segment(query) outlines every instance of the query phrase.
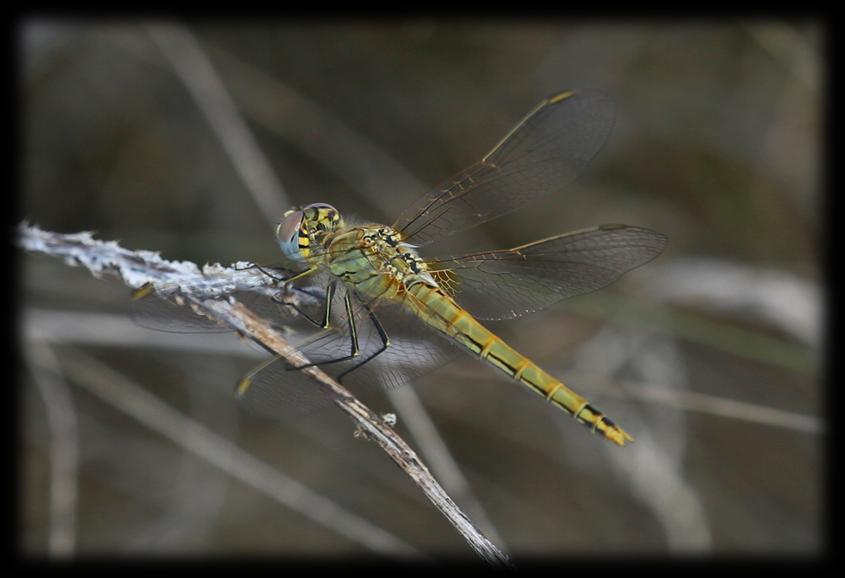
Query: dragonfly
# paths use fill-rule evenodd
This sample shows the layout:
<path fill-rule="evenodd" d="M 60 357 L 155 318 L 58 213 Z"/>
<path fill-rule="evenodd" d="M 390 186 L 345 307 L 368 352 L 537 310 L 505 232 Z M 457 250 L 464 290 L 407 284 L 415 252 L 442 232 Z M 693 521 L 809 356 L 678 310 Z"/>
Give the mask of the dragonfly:
<path fill-rule="evenodd" d="M 236 395 L 259 412 L 272 415 L 312 406 L 316 389 L 299 369 L 317 365 L 345 385 L 396 387 L 442 365 L 463 350 L 540 396 L 594 433 L 621 447 L 634 438 L 582 396 L 489 330 L 481 321 L 513 319 L 545 308 L 563 299 L 605 287 L 627 272 L 654 259 L 665 248 L 667 236 L 645 228 L 616 224 L 602 225 L 552 236 L 512 248 L 469 253 L 460 256 L 426 257 L 428 245 L 509 213 L 533 201 L 565 190 L 603 146 L 615 121 L 612 100 L 601 92 L 569 89 L 546 98 L 533 109 L 478 162 L 436 186 L 403 211 L 391 225 L 350 220 L 328 203 L 315 203 L 287 210 L 275 228 L 275 238 L 292 275 L 277 277 L 283 292 L 306 281 L 319 288 L 310 309 L 283 298 L 275 299 L 269 314 L 288 320 L 294 315 L 304 318 L 316 329 L 298 348 L 310 363 L 295 368 L 279 357 L 271 357 L 249 373 L 237 384 Z"/>

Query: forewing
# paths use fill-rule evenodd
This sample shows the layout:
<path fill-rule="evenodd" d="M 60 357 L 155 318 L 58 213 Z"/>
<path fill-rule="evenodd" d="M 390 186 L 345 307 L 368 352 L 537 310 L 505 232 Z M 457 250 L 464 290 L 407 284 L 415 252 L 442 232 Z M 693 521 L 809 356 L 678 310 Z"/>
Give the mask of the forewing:
<path fill-rule="evenodd" d="M 601 93 L 580 90 L 562 92 L 543 101 L 530 113 L 491 151 L 480 161 L 437 187 L 404 212 L 393 226 L 402 233 L 405 241 L 420 246 L 508 213 L 523 205 L 544 195 L 560 192 L 581 172 L 602 147 L 612 128 L 614 116 L 612 100 Z"/>
<path fill-rule="evenodd" d="M 604 225 L 599 227 L 567 233 L 511 249 L 472 254 L 461 257 L 427 261 L 435 276 L 443 280 L 454 293 L 456 301 L 478 318 L 483 320 L 510 319 L 539 310 L 565 298 L 589 292 L 609 285 L 626 272 L 648 262 L 662 252 L 666 243 L 665 235 L 643 228 L 620 225 Z"/>

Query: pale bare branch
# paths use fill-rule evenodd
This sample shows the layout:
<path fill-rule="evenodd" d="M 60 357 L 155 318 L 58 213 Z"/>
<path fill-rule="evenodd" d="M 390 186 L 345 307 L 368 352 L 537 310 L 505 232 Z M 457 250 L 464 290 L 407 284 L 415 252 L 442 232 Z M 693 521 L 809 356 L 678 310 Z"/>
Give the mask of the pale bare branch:
<path fill-rule="evenodd" d="M 85 266 L 96 276 L 111 275 L 118 277 L 131 287 L 140 287 L 150 282 L 162 296 L 177 296 L 198 313 L 232 328 L 280 356 L 293 366 L 307 365 L 308 360 L 265 321 L 239 302 L 224 298 L 236 285 L 244 290 L 272 293 L 272 280 L 255 271 L 211 265 L 201 269 L 192 263 L 167 261 L 151 251 L 130 251 L 113 242 L 96 241 L 89 232 L 67 235 L 48 232 L 23 224 L 19 227 L 18 244 L 25 249 L 62 258 L 69 264 Z M 465 539 L 479 556 L 490 564 L 508 565 L 508 558 L 483 535 L 447 494 L 411 448 L 378 416 L 343 387 L 316 366 L 301 369 L 343 411 L 353 419 L 357 431 L 378 444 L 411 479 Z"/>
<path fill-rule="evenodd" d="M 403 423 L 432 465 L 433 469 L 443 481 L 443 485 L 456 497 L 473 516 L 485 532 L 498 544 L 503 544 L 504 542 L 482 504 L 472 491 L 468 481 L 437 428 L 412 387 L 399 387 L 387 391 L 391 403 L 400 414 Z"/>

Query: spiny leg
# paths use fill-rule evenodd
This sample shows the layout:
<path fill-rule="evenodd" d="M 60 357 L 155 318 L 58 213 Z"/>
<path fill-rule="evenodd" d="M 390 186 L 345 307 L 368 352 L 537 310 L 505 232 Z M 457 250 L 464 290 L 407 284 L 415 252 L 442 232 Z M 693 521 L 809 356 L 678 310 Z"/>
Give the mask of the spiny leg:
<path fill-rule="evenodd" d="M 267 265 L 260 265 L 256 263 L 251 263 L 241 267 L 234 267 L 234 270 L 239 271 L 247 271 L 253 269 L 257 269 L 262 273 L 278 282 L 286 282 L 294 278 L 290 278 L 284 277 L 270 271 L 271 268 L 282 269 L 286 270 L 287 262 L 281 262 Z"/>
<path fill-rule="evenodd" d="M 324 311 L 322 322 L 315 320 L 297 305 L 297 304 L 280 301 L 274 298 L 274 301 L 284 306 L 290 307 L 312 324 L 323 329 L 327 329 L 330 327 L 331 305 L 336 287 L 338 281 L 333 281 L 328 287 L 326 291 Z"/>
<path fill-rule="evenodd" d="M 274 363 L 283 361 L 282 357 L 274 353 L 273 357 L 266 360 L 244 375 L 238 383 L 236 387 L 235 396 L 239 399 L 243 398 L 253 382 L 253 377 Z"/>
<path fill-rule="evenodd" d="M 285 293 L 292 283 L 317 271 L 316 266 L 296 274 L 292 277 L 282 277 L 271 272 L 257 263 L 252 263 L 243 267 L 236 267 L 235 271 L 246 271 L 250 269 L 257 269 L 275 281 L 282 284 Z M 309 321 L 319 327 L 326 329 L 328 321 L 325 321 L 321 324 L 316 322 L 296 305 L 292 303 L 287 303 L 278 298 L 278 293 L 271 298 L 277 303 L 290 307 Z M 323 296 L 315 295 L 309 291 L 302 289 L 298 289 L 307 295 L 318 299 Z M 325 317 L 327 320 L 329 315 L 327 310 Z M 330 292 L 334 290 L 334 287 L 329 287 Z M 327 301 L 332 301 L 330 296 Z"/>
<path fill-rule="evenodd" d="M 378 318 L 372 310 L 367 304 L 363 305 L 367 309 L 369 317 L 377 331 L 382 342 L 382 345 L 379 350 L 357 364 L 338 375 L 337 381 L 342 384 L 345 376 L 358 369 L 385 351 L 390 345 L 389 337 Z"/>
<path fill-rule="evenodd" d="M 318 271 L 318 267 L 312 267 L 289 278 L 283 280 L 285 288 L 287 287 L 295 281 L 310 275 Z"/>
<path fill-rule="evenodd" d="M 273 355 L 270 358 L 264 361 L 243 376 L 236 386 L 236 390 L 235 394 L 236 398 L 241 399 L 252 385 L 255 376 L 277 362 L 285 365 L 285 370 L 300 369 L 313 366 L 342 361 L 350 359 L 358 354 L 357 334 L 354 330 L 354 324 L 351 331 L 353 338 L 352 353 L 351 355 L 340 359 L 317 363 L 311 363 L 297 367 L 289 365 L 284 358 L 262 343 L 256 342 Z M 327 326 L 307 340 L 305 343 L 299 345 L 300 348 L 304 347 L 320 340 L 330 331 Z"/>
<path fill-rule="evenodd" d="M 318 267 L 311 267 L 290 277 L 283 277 L 270 272 L 264 267 L 255 263 L 250 263 L 252 264 L 239 268 L 234 268 L 239 271 L 253 269 L 257 269 L 261 272 L 275 281 L 283 283 L 285 288 L 292 284 L 293 282 L 310 275 L 318 271 Z"/>
<path fill-rule="evenodd" d="M 349 326 L 351 351 L 349 355 L 339 358 L 331 360 L 310 363 L 299 366 L 288 366 L 287 370 L 299 370 L 310 367 L 327 365 L 346 361 L 358 356 L 360 353 L 358 339 L 357 329 L 354 318 L 351 301 L 348 292 L 344 297 L 344 302 Z"/>
<path fill-rule="evenodd" d="M 276 302 L 281 305 L 285 305 L 293 307 L 298 313 L 302 315 L 309 321 L 323 330 L 314 336 L 309 342 L 322 338 L 330 327 L 331 303 L 336 285 L 336 282 L 332 282 L 327 289 L 324 314 L 322 323 L 314 320 L 303 311 L 293 304 Z M 282 361 L 281 357 L 265 345 L 259 342 L 261 346 L 273 355 L 272 357 L 258 365 L 243 376 L 236 386 L 236 398 L 242 398 L 245 394 L 253 382 L 254 376 L 276 362 Z"/>

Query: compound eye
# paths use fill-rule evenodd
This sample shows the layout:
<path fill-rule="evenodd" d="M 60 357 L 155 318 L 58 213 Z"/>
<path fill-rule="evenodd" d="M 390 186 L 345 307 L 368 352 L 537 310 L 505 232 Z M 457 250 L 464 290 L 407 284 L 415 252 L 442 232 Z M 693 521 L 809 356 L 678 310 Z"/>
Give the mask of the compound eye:
<path fill-rule="evenodd" d="M 285 213 L 281 222 L 278 226 L 276 231 L 278 239 L 285 241 L 289 241 L 294 239 L 298 235 L 298 231 L 302 220 L 303 214 L 301 210 L 290 210 Z"/>
<path fill-rule="evenodd" d="M 329 218 L 333 218 L 339 212 L 333 206 L 326 203 L 313 203 L 304 208 L 307 210 L 310 210 L 316 217 L 322 210 Z"/>

